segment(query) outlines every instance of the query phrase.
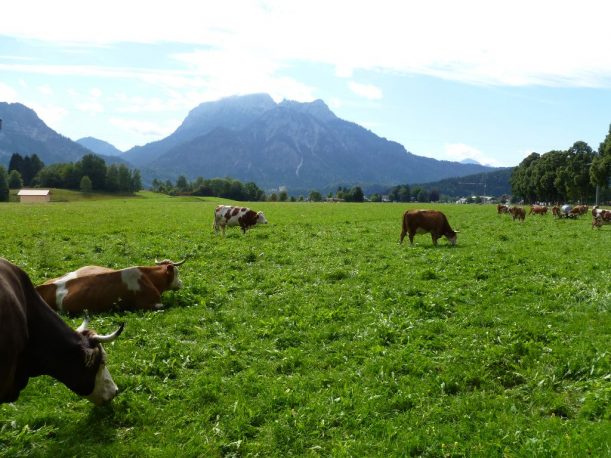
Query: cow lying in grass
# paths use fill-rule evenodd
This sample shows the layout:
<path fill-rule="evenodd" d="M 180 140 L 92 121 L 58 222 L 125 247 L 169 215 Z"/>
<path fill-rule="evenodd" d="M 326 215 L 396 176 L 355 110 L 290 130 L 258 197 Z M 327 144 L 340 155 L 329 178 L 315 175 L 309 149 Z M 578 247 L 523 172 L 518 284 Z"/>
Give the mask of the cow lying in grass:
<path fill-rule="evenodd" d="M 169 260 L 156 261 L 156 266 L 134 267 L 118 270 L 97 266 L 87 266 L 66 274 L 61 277 L 49 280 L 43 284 L 36 287 L 37 291 L 54 310 L 72 313 L 80 313 L 86 308 L 93 313 L 105 312 L 115 309 L 162 309 L 161 294 L 167 290 L 177 290 L 183 286 L 178 274 L 178 268 L 184 261 L 176 263 Z"/>

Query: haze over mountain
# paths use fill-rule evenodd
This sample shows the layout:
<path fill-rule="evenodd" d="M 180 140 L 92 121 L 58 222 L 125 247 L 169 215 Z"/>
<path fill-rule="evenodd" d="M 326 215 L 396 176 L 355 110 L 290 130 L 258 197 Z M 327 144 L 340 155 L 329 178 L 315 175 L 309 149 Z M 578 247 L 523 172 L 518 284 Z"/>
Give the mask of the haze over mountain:
<path fill-rule="evenodd" d="M 0 119 L 2 119 L 2 128 L 0 132 L 0 164 L 7 166 L 13 153 L 18 153 L 23 156 L 36 154 L 46 164 L 76 162 L 85 155 L 94 152 L 82 145 L 56 132 L 44 123 L 33 110 L 19 103 L 8 103 L 0 102 Z M 96 154 L 105 160 L 107 164 L 118 163 L 126 163 L 122 158 L 100 154 Z"/>
<path fill-rule="evenodd" d="M 80 139 L 76 140 L 76 142 L 93 152 L 97 154 L 108 156 L 118 156 L 124 153 L 118 149 L 113 145 L 105 141 L 97 139 L 93 137 L 85 137 Z"/>
<path fill-rule="evenodd" d="M 45 164 L 76 161 L 86 154 L 93 152 L 103 157 L 108 163 L 125 162 L 140 169 L 145 183 L 157 178 L 176 180 L 181 174 L 192 180 L 200 176 L 206 178 L 231 177 L 244 182 L 252 181 L 265 190 L 286 186 L 290 192 L 333 189 L 339 186 L 390 186 L 403 183 L 421 183 L 494 170 L 478 164 L 441 161 L 411 154 L 400 144 L 383 138 L 356 124 L 338 118 L 321 99 L 306 104 L 287 100 L 277 103 L 267 94 L 252 94 L 203 103 L 191 111 L 177 130 L 164 139 L 131 149 L 122 154 L 112 144 L 88 136 L 75 142 L 50 129 L 32 110 L 20 104 L 0 104 L 0 118 L 5 120 L 0 134 L 0 163 L 8 164 L 11 155 L 16 152 L 23 155 L 36 153 Z"/>
<path fill-rule="evenodd" d="M 144 176 L 173 179 L 182 174 L 191 180 L 200 175 L 207 178 L 228 176 L 245 181 L 253 181 L 265 189 L 287 186 L 291 190 L 325 189 L 340 185 L 391 185 L 399 183 L 432 181 L 486 171 L 493 169 L 479 165 L 437 160 L 411 154 L 402 145 L 378 136 L 359 125 L 338 118 L 321 99 L 307 104 L 287 100 L 276 104 L 268 94 L 254 94 L 245 96 L 236 96 L 202 104 L 192 110 L 179 128 L 165 139 L 128 150 L 123 157 L 142 168 Z"/>

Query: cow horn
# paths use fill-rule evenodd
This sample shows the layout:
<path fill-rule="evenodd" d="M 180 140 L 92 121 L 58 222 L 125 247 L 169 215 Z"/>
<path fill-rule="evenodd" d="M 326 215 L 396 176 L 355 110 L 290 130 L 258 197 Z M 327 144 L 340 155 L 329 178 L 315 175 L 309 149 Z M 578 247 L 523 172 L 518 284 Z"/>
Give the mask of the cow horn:
<path fill-rule="evenodd" d="M 87 310 L 84 310 L 84 319 L 82 323 L 75 331 L 80 333 L 84 331 L 87 327 L 90 321 L 89 315 Z"/>
<path fill-rule="evenodd" d="M 188 258 L 185 258 L 181 261 L 177 262 L 173 262 L 171 263 L 175 266 L 179 266 L 183 264 L 186 260 Z"/>
<path fill-rule="evenodd" d="M 92 337 L 92 340 L 102 343 L 112 342 L 114 340 L 121 334 L 124 328 L 125 324 L 126 323 L 121 323 L 118 329 L 112 333 L 107 335 L 96 335 Z"/>

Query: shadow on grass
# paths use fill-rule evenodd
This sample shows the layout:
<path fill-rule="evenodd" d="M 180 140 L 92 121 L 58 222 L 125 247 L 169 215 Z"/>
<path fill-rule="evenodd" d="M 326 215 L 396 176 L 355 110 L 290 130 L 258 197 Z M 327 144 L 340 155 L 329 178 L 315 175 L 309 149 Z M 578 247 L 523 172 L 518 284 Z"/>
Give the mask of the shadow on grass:
<path fill-rule="evenodd" d="M 55 433 L 54 441 L 48 445 L 49 456 L 91 456 L 91 450 L 100 451 L 101 447 L 111 447 L 118 442 L 116 411 L 115 413 L 116 406 L 112 405 L 91 408 L 90 412 L 79 421 L 75 423 L 66 422 Z"/>

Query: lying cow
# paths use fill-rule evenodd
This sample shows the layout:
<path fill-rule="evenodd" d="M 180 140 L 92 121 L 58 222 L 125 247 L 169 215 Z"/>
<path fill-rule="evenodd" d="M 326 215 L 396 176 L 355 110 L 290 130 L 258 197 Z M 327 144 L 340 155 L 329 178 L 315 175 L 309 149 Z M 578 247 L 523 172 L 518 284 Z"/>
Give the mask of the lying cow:
<path fill-rule="evenodd" d="M 98 335 L 87 327 L 87 318 L 75 332 L 54 312 L 44 302 L 33 286 L 27 274 L 19 268 L 4 259 L 0 258 L 0 403 L 16 401 L 22 389 L 27 385 L 29 378 L 47 374 L 63 383 L 72 391 L 98 405 L 108 402 L 116 396 L 118 389 L 106 367 L 106 354 L 100 343 L 112 341 L 120 335 L 123 329 L 123 324 L 113 333 L 106 336 Z"/>
<path fill-rule="evenodd" d="M 526 214 L 524 209 L 523 208 L 514 206 L 509 209 L 509 213 L 512 215 L 512 219 L 514 220 L 518 219 L 524 222 Z"/>
<path fill-rule="evenodd" d="M 437 246 L 437 240 L 444 235 L 452 245 L 456 244 L 457 235 L 458 231 L 454 231 L 450 226 L 446 217 L 442 212 L 433 210 L 413 210 L 404 212 L 402 223 L 402 230 L 400 240 L 401 244 L 406 234 L 409 234 L 410 245 L 413 244 L 414 234 L 430 233 L 432 238 L 433 244 Z"/>
<path fill-rule="evenodd" d="M 49 280 L 36 288 L 45 301 L 55 310 L 71 313 L 80 313 L 86 308 L 93 313 L 108 311 L 114 309 L 162 309 L 161 294 L 167 290 L 176 290 L 182 287 L 182 283 L 179 277 L 178 268 L 184 261 L 176 263 L 169 260 L 157 261 L 155 266 L 133 267 L 118 270 L 97 266 L 86 266 L 55 279 Z"/>
<path fill-rule="evenodd" d="M 218 234 L 219 226 L 222 230 L 223 236 L 225 233 L 225 227 L 227 226 L 231 227 L 239 225 L 244 234 L 248 229 L 258 224 L 266 224 L 268 223 L 262 211 L 257 212 L 245 207 L 239 207 L 224 205 L 218 205 L 215 210 L 213 228 Z"/>

